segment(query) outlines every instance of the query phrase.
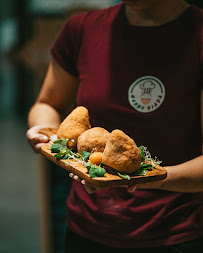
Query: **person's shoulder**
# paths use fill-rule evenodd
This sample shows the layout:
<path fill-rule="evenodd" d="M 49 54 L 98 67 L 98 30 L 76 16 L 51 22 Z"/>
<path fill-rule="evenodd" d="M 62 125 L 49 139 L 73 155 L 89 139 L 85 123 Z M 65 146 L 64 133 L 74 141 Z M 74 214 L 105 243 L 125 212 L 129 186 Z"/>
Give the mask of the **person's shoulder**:
<path fill-rule="evenodd" d="M 121 3 L 122 4 L 117 4 L 113 6 L 103 9 L 91 11 L 89 13 L 89 18 L 95 20 L 102 20 L 107 21 L 107 22 L 112 20 L 117 15 L 121 8 L 122 8 L 123 4 Z"/>
<path fill-rule="evenodd" d="M 201 15 L 203 15 L 203 9 L 197 6 L 193 5 L 191 5 L 191 8 L 193 8 L 193 10 Z"/>
<path fill-rule="evenodd" d="M 197 18 L 199 22 L 203 23 L 203 9 L 200 8 L 196 6 L 192 5 L 189 7 L 192 9 L 193 13 L 193 15 Z"/>
<path fill-rule="evenodd" d="M 196 22 L 197 26 L 196 24 L 197 29 L 196 29 L 198 37 L 199 39 L 200 37 L 200 42 L 201 58 L 202 63 L 203 61 L 203 45 L 202 47 L 203 39 L 203 9 L 200 8 L 196 6 L 192 6 L 192 8 L 194 15 L 196 18 Z"/>
<path fill-rule="evenodd" d="M 89 25 L 97 23 L 101 23 L 111 22 L 116 16 L 119 12 L 123 5 L 122 2 L 121 4 L 117 4 L 107 8 L 103 9 L 90 10 L 90 11 L 75 15 L 70 18 L 69 22 L 74 23 L 86 25 L 86 24 Z"/>

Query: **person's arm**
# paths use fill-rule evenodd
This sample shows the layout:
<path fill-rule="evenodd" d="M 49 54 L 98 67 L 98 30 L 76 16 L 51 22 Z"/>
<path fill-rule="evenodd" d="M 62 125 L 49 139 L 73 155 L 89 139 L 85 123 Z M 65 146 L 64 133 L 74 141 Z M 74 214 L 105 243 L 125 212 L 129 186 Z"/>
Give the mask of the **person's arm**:
<path fill-rule="evenodd" d="M 55 60 L 51 60 L 48 69 L 44 82 L 36 102 L 31 109 L 28 116 L 28 125 L 30 129 L 27 131 L 27 135 L 28 141 L 35 152 L 39 152 L 43 144 L 48 141 L 47 137 L 41 134 L 39 134 L 39 130 L 44 127 L 53 127 L 58 128 L 59 125 L 62 119 L 72 110 L 75 103 L 78 86 L 78 79 L 61 68 L 59 64 Z"/>
<path fill-rule="evenodd" d="M 133 191 L 136 189 L 158 189 L 170 191 L 185 192 L 198 192 L 203 191 L 203 155 L 186 162 L 178 165 L 165 167 L 167 170 L 167 178 L 164 180 L 159 182 L 140 184 L 129 187 L 129 191 Z M 201 100 L 201 106 L 202 126 L 202 133 L 203 131 L 203 93 L 202 91 Z M 203 146 L 202 149 L 203 151 Z"/>
<path fill-rule="evenodd" d="M 199 192 L 203 191 L 203 155 L 194 159 L 179 165 L 166 167 L 168 174 L 166 179 L 161 181 L 146 183 L 127 186 L 130 193 L 138 189 L 155 189 L 171 191 L 182 192 Z M 82 183 L 86 189 L 88 193 L 92 194 L 93 193 L 97 191 L 102 189 L 102 187 L 94 187 L 89 184 L 72 173 L 68 174 L 74 179 Z"/>
<path fill-rule="evenodd" d="M 156 182 L 139 184 L 132 186 L 128 188 L 130 192 L 131 192 L 137 189 L 157 189 L 170 191 L 183 192 L 198 192 L 203 191 L 203 155 L 200 156 L 187 162 L 178 165 L 165 167 L 167 170 L 167 177 L 165 180 Z"/>

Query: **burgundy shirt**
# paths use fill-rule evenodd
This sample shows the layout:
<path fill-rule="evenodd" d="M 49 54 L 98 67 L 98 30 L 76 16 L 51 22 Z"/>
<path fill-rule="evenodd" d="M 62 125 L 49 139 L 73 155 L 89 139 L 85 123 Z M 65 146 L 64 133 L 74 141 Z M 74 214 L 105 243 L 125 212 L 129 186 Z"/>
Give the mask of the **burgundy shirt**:
<path fill-rule="evenodd" d="M 160 26 L 152 27 L 138 27 L 132 26 L 127 22 L 124 4 L 119 4 L 107 9 L 93 11 L 74 16 L 65 23 L 51 50 L 53 58 L 68 72 L 79 78 L 80 84 L 77 99 L 77 105 L 82 105 L 88 108 L 92 127 L 99 126 L 111 131 L 115 129 L 120 129 L 134 139 L 137 145 L 147 146 L 154 158 L 156 156 L 163 161 L 162 166 L 178 164 L 189 160 L 202 154 L 202 142 L 200 112 L 200 95 L 202 87 L 203 29 L 203 11 L 191 5 L 182 15 L 175 20 Z M 115 188 L 105 189 L 89 195 L 80 183 L 74 181 L 67 205 L 67 222 L 69 227 L 77 233 L 92 240 L 114 247 L 149 247 L 174 244 L 194 239 L 203 236 L 203 193 L 181 193 L 157 190 L 140 190 L 130 193 L 124 188 Z"/>

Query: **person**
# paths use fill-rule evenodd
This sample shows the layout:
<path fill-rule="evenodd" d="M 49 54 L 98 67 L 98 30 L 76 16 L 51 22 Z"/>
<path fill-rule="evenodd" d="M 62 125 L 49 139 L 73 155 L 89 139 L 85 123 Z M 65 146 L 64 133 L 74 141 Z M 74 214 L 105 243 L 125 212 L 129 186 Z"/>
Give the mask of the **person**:
<path fill-rule="evenodd" d="M 94 187 L 70 172 L 70 176 L 74 179 L 70 194 L 67 201 L 67 252 L 80 252 L 84 250 L 103 252 L 150 252 L 154 250 L 158 252 L 203 252 L 203 172 L 202 133 L 203 97 L 202 93 L 203 63 L 203 11 L 197 7 L 193 6 L 182 0 L 124 0 L 118 4 L 103 10 L 96 10 L 74 16 L 65 23 L 51 49 L 52 58 L 49 65 L 46 77 L 36 102 L 29 112 L 27 137 L 30 144 L 35 152 L 40 152 L 40 148 L 48 141 L 47 137 L 38 132 L 42 127 L 58 127 L 63 118 L 69 114 L 75 105 L 82 105 L 88 108 L 92 127 L 99 126 L 111 131 L 115 129 L 120 129 L 135 140 L 136 144 L 147 146 L 153 157 L 157 156 L 162 162 L 162 166 L 167 169 L 167 178 L 162 181 L 132 185 L 127 188 L 112 187 L 103 189 Z"/>

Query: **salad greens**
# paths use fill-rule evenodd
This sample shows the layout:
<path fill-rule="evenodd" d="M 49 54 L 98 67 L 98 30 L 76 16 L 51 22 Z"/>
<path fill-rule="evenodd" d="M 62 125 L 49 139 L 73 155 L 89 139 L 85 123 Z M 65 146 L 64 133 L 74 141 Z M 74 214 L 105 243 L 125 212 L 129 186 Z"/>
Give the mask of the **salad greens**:
<path fill-rule="evenodd" d="M 144 146 L 140 146 L 139 148 L 141 152 L 142 162 L 145 161 L 145 155 L 144 150 Z"/>
<path fill-rule="evenodd" d="M 87 169 L 90 176 L 90 177 L 94 178 L 95 177 L 102 177 L 105 175 L 106 171 L 103 167 L 96 165 L 93 164 L 89 161 L 88 160 L 91 153 L 83 150 L 81 155 L 78 153 L 73 152 L 72 149 L 68 148 L 67 149 L 67 144 L 68 140 L 64 140 L 60 139 L 55 141 L 54 141 L 52 146 L 51 147 L 51 152 L 53 153 L 57 153 L 53 156 L 56 158 L 61 159 L 72 159 L 76 162 L 81 162 Z"/>
<path fill-rule="evenodd" d="M 54 153 L 60 153 L 64 148 L 61 144 L 57 143 L 54 143 L 51 147 L 51 151 Z"/>
<path fill-rule="evenodd" d="M 56 144 L 59 144 L 63 146 L 67 146 L 67 144 L 69 140 L 70 139 L 64 139 L 66 140 L 62 139 L 59 139 L 53 142 Z"/>
<path fill-rule="evenodd" d="M 53 153 L 57 153 L 54 156 L 54 157 L 62 159 L 68 159 L 79 158 L 82 156 L 78 153 L 76 153 L 71 150 L 73 149 L 67 148 L 67 145 L 68 139 L 64 140 L 60 139 L 53 142 L 54 143 L 51 147 L 51 152 Z"/>
<path fill-rule="evenodd" d="M 77 153 L 72 151 L 72 149 L 68 148 L 67 145 L 68 139 L 64 140 L 63 139 L 59 139 L 55 141 L 54 141 L 52 145 L 51 146 L 51 152 L 53 153 L 57 153 L 53 156 L 59 159 L 71 159 L 75 162 L 81 162 L 87 169 L 89 174 L 91 178 L 98 177 L 102 177 L 106 174 L 106 170 L 102 167 L 106 165 L 102 161 L 100 165 L 98 165 L 92 164 L 89 160 L 89 155 L 90 157 L 91 153 L 86 151 L 82 151 L 82 154 Z M 139 169 L 137 170 L 133 173 L 129 175 L 121 173 L 112 169 L 111 172 L 115 173 L 120 177 L 127 180 L 130 180 L 130 176 L 142 176 L 146 175 L 147 170 L 150 170 L 157 165 L 158 165 L 162 162 L 155 157 L 155 159 L 152 158 L 150 153 L 145 146 L 140 146 L 139 148 L 141 152 L 142 161 Z"/>
<path fill-rule="evenodd" d="M 119 172 L 117 172 L 118 176 L 119 176 L 124 179 L 130 180 L 130 176 L 126 174 L 122 174 Z"/>
<path fill-rule="evenodd" d="M 90 160 L 85 166 L 88 170 L 89 175 L 91 175 L 89 176 L 93 178 L 96 177 L 103 177 L 105 175 L 106 171 L 105 169 L 97 165 L 91 164 Z"/>
<path fill-rule="evenodd" d="M 87 161 L 88 160 L 90 155 L 91 155 L 91 153 L 86 151 L 82 151 L 82 154 L 81 154 L 84 160 Z"/>

